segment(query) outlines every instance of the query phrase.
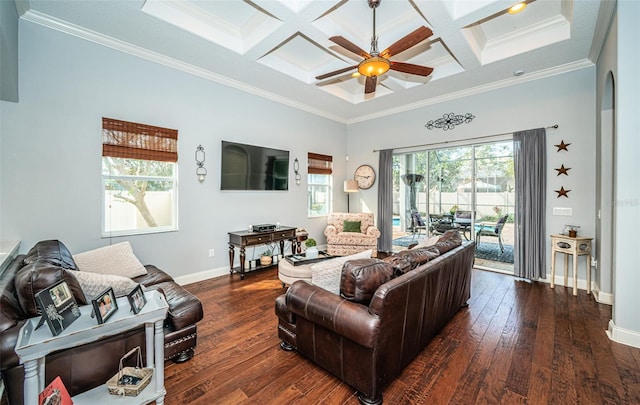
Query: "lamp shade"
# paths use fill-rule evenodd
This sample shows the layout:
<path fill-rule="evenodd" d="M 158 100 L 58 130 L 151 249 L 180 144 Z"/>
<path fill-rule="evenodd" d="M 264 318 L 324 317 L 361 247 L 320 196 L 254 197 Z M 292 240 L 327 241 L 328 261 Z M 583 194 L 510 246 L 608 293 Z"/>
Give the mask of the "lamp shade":
<path fill-rule="evenodd" d="M 358 184 L 357 181 L 353 180 L 345 180 L 344 183 L 344 192 L 349 193 L 354 192 L 358 192 L 359 190 Z"/>
<path fill-rule="evenodd" d="M 381 75 L 387 72 L 390 68 L 390 63 L 386 58 L 375 56 L 364 60 L 359 64 L 358 68 L 358 72 L 362 75 L 370 77 L 377 76 Z"/>

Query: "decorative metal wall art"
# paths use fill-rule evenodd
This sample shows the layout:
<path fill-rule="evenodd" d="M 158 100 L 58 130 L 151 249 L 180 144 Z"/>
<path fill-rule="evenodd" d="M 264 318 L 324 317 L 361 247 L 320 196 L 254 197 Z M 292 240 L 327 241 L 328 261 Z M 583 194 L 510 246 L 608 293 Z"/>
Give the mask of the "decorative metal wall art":
<path fill-rule="evenodd" d="M 568 193 L 572 190 L 566 190 L 562 185 L 561 189 L 557 190 L 553 190 L 558 194 L 557 198 L 563 197 L 568 198 Z"/>
<path fill-rule="evenodd" d="M 457 115 L 454 113 L 449 113 L 447 114 L 443 114 L 442 118 L 437 119 L 428 121 L 425 125 L 427 129 L 431 130 L 435 128 L 441 128 L 446 131 L 447 130 L 452 130 L 458 125 L 465 123 L 469 123 L 476 117 L 470 113 L 466 113 L 465 115 Z"/>
<path fill-rule="evenodd" d="M 299 172 L 299 162 L 298 158 L 295 158 L 294 161 L 294 165 L 293 165 L 295 176 L 295 181 L 296 185 L 300 185 L 301 180 L 301 176 Z"/>
<path fill-rule="evenodd" d="M 568 151 L 568 146 L 572 144 L 570 143 L 564 143 L 563 139 L 560 144 L 554 145 L 554 146 L 558 148 L 557 152 L 559 152 L 563 150 Z"/>
<path fill-rule="evenodd" d="M 557 175 L 558 176 L 562 174 L 568 176 L 568 171 L 572 169 L 571 168 L 567 168 L 562 164 L 560 168 L 558 168 L 554 169 L 558 172 Z"/>

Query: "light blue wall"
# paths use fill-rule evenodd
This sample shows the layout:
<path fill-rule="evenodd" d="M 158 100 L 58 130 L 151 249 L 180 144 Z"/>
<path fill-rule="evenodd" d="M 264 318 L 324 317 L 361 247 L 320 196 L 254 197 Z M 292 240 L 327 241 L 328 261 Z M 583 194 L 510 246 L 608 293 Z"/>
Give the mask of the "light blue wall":
<path fill-rule="evenodd" d="M 341 191 L 345 165 L 346 129 L 344 125 L 83 40 L 28 22 L 20 21 L 20 77 L 21 99 L 19 103 L 2 102 L 2 147 L 1 238 L 22 240 L 21 251 L 27 250 L 39 240 L 54 238 L 62 240 L 74 253 L 106 245 L 111 241 L 101 238 L 101 120 L 102 116 L 179 129 L 179 232 L 173 232 L 113 239 L 113 243 L 128 239 L 142 262 L 155 264 L 176 277 L 228 266 L 228 232 L 245 229 L 252 223 L 276 223 L 308 228 L 322 244 L 325 218 L 309 220 L 306 214 L 306 156 L 309 151 L 334 156 L 339 193 L 336 199 L 336 210 L 346 210 L 346 199 Z M 291 180 L 288 192 L 221 192 L 219 175 L 220 143 L 223 139 L 289 150 L 291 159 L 298 157 L 304 177 L 300 187 Z M 194 154 L 198 143 L 205 147 L 208 176 L 202 185 L 196 180 Z M 209 258 L 208 251 L 215 248 L 215 257 Z"/>
<path fill-rule="evenodd" d="M 349 126 L 348 150 L 350 155 L 348 172 L 364 162 L 378 165 L 378 154 L 372 150 L 424 144 L 451 142 L 475 137 L 486 136 L 558 124 L 560 128 L 547 130 L 547 234 L 562 232 L 565 224 L 581 225 L 580 234 L 593 236 L 595 232 L 595 181 L 595 66 L 580 70 L 459 99 Z M 458 114 L 471 113 L 477 117 L 470 123 L 459 125 L 453 130 L 444 131 L 440 129 L 427 130 L 424 125 L 429 121 L 451 112 Z M 377 213 L 377 183 L 372 189 L 360 193 L 362 209 Z M 573 216 L 552 216 L 552 207 L 568 207 L 573 209 Z M 584 259 L 580 259 L 579 278 L 586 287 L 586 274 Z M 571 190 L 568 198 L 557 198 L 555 191 L 562 186 Z M 572 168 L 568 176 L 558 176 L 554 169 L 562 165 Z M 558 152 L 555 146 L 563 140 L 570 144 L 568 152 Z M 547 254 L 547 274 L 550 275 L 550 248 Z M 562 269 L 562 255 L 558 255 L 556 266 Z"/>
<path fill-rule="evenodd" d="M 638 229 L 640 229 L 640 181 L 638 175 L 640 171 L 640 81 L 637 76 L 640 69 L 640 52 L 637 41 L 640 36 L 640 3 L 633 1 L 617 1 L 617 61 L 613 67 L 616 71 L 615 112 L 616 141 L 615 150 L 616 157 L 615 168 L 616 181 L 615 196 L 615 212 L 614 281 L 615 301 L 613 311 L 613 329 L 614 339 L 628 342 L 640 348 L 640 301 L 638 290 L 640 283 L 640 249 L 638 249 Z"/>

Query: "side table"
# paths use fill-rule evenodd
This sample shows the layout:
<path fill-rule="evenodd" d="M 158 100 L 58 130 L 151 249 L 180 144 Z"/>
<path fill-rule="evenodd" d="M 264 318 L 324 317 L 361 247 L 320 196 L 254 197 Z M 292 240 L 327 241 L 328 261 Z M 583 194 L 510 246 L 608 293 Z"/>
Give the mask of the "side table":
<path fill-rule="evenodd" d="M 45 356 L 52 352 L 78 346 L 99 340 L 105 337 L 119 334 L 144 324 L 146 344 L 146 367 L 154 367 L 154 372 L 150 384 L 137 397 L 119 397 L 110 395 L 107 388 L 104 384 L 73 397 L 73 404 L 99 404 L 117 400 L 118 404 L 144 404 L 155 401 L 156 405 L 163 405 L 166 392 L 164 385 L 164 348 L 163 325 L 168 309 L 168 305 L 163 295 L 156 291 L 146 291 L 147 303 L 137 315 L 129 311 L 130 306 L 126 297 L 117 298 L 118 310 L 104 324 L 98 325 L 96 319 L 90 316 L 92 309 L 90 305 L 80 306 L 81 316 L 58 336 L 53 336 L 46 324 L 35 330 L 39 317 L 29 319 L 22 327 L 16 345 L 15 350 L 25 371 L 24 392 L 24 405 L 38 404 L 38 396 L 45 386 Z"/>
<path fill-rule="evenodd" d="M 570 254 L 573 258 L 573 296 L 577 295 L 577 282 L 578 260 L 579 256 L 586 256 L 587 293 L 590 294 L 591 290 L 591 242 L 593 238 L 585 237 L 571 237 L 567 235 L 555 234 L 551 235 L 552 243 L 551 274 L 550 287 L 554 289 L 555 275 L 555 269 L 556 253 L 561 253 L 565 254 L 564 263 L 564 285 L 567 286 L 568 282 L 568 257 Z"/>

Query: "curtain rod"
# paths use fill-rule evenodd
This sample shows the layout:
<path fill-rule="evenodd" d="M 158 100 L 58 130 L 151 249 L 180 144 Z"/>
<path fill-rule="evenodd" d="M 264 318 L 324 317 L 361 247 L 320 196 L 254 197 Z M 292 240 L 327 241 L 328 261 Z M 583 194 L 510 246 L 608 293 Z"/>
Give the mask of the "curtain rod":
<path fill-rule="evenodd" d="M 446 144 L 452 142 L 458 142 L 474 140 L 489 138 L 492 138 L 498 136 L 512 134 L 519 131 L 513 131 L 511 132 L 502 133 L 496 134 L 469 138 L 453 141 L 448 141 L 417 145 L 400 147 L 396 148 L 392 148 L 393 151 L 404 149 L 409 149 L 427 146 Z M 560 126 L 557 124 L 545 127 L 545 129 L 556 129 Z M 373 152 L 379 152 L 381 149 L 374 149 Z"/>

